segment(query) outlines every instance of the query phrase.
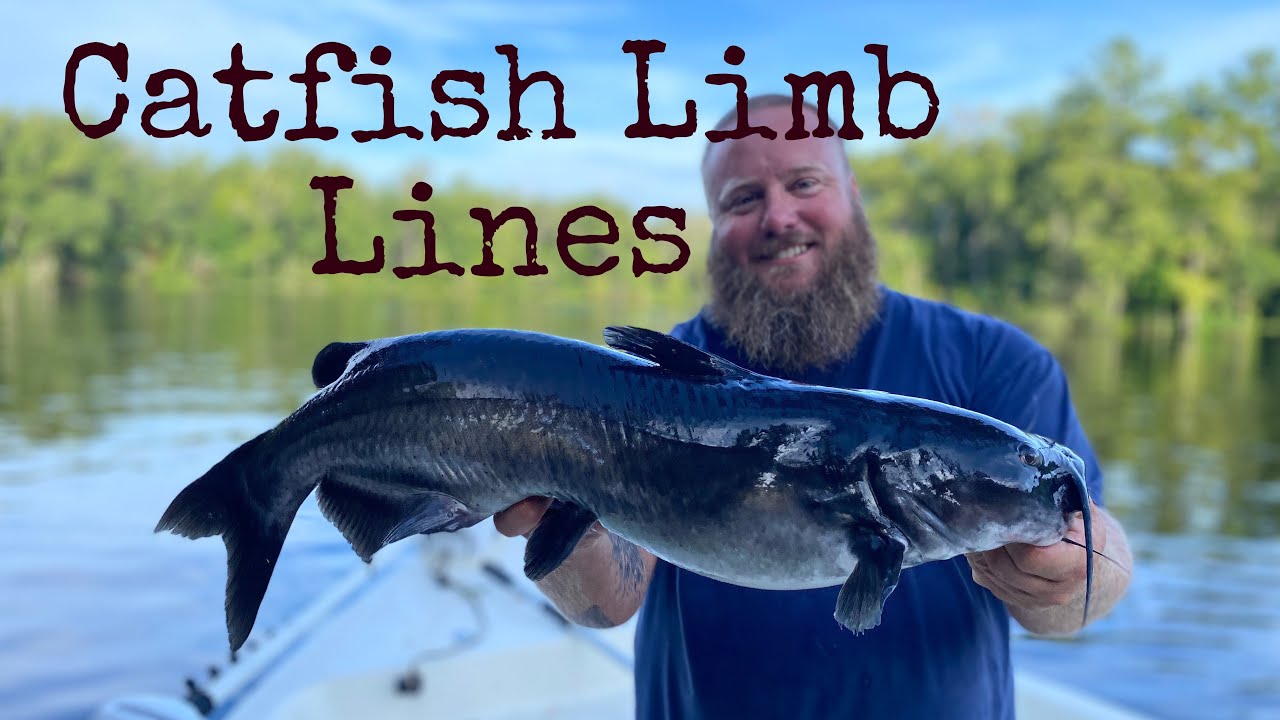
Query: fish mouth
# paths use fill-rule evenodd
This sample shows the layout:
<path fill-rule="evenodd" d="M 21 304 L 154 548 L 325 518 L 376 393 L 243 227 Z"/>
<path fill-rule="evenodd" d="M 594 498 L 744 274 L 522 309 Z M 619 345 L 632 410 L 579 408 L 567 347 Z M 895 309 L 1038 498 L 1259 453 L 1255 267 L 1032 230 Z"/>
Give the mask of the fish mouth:
<path fill-rule="evenodd" d="M 1081 628 L 1087 623 L 1094 575 L 1094 548 L 1092 528 L 1091 500 L 1083 469 L 1083 463 L 1077 458 L 1067 456 L 1068 463 L 1074 467 L 1060 469 L 1048 475 L 1047 479 L 1054 488 L 1054 504 L 1062 510 L 1065 521 L 1069 522 L 1069 517 L 1077 512 L 1081 513 L 1084 527 L 1086 562 L 1086 587 Z"/>
<path fill-rule="evenodd" d="M 1040 450 L 1047 455 L 1045 464 L 1038 466 L 1042 469 L 1041 482 L 1052 488 L 1053 504 L 1062 511 L 1065 525 L 1069 525 L 1071 516 L 1080 512 L 1084 528 L 1086 563 L 1086 585 L 1081 628 L 1087 623 L 1094 575 L 1094 549 L 1090 493 L 1086 481 L 1086 468 L 1082 459 L 1068 447 L 1058 444 L 1050 438 L 1033 435 L 1046 445 Z M 1063 539 L 1071 544 L 1079 544 L 1065 536 L 1065 530 Z"/>
<path fill-rule="evenodd" d="M 1053 499 L 1055 507 L 1059 508 L 1067 517 L 1075 513 L 1084 511 L 1088 503 L 1088 491 L 1082 480 L 1074 473 L 1069 470 L 1063 469 L 1048 474 L 1044 479 L 1053 489 Z"/>

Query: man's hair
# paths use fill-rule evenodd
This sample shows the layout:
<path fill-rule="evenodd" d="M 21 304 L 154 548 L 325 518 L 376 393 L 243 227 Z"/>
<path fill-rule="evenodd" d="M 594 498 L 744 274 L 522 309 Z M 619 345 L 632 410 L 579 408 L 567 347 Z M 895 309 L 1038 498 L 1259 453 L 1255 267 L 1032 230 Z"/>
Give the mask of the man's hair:
<path fill-rule="evenodd" d="M 746 104 L 748 112 L 781 106 L 790 108 L 792 104 L 792 95 L 778 93 L 766 93 L 749 97 Z M 717 130 L 726 130 L 737 125 L 737 107 L 735 103 L 717 122 L 712 129 Z M 802 99 L 802 108 L 811 112 L 816 118 L 823 118 L 823 114 L 816 104 L 806 99 Z M 709 141 L 704 146 L 701 166 L 705 169 L 711 148 L 716 144 Z M 834 138 L 840 143 L 841 153 L 844 157 L 848 158 L 848 149 L 844 139 L 837 136 Z M 825 119 L 828 127 L 834 127 L 828 114 Z"/>

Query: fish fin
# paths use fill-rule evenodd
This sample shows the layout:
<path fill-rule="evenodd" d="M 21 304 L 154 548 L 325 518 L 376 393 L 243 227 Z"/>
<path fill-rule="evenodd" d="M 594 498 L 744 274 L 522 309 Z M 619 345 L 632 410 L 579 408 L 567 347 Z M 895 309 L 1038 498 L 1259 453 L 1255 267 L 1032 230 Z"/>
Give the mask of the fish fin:
<path fill-rule="evenodd" d="M 345 371 L 351 358 L 369 345 L 365 342 L 333 342 L 322 349 L 314 359 L 311 372 L 313 381 L 317 388 L 324 388 L 338 379 Z"/>
<path fill-rule="evenodd" d="M 324 516 L 338 528 L 359 556 L 367 563 L 380 548 L 415 534 L 427 534 L 445 531 L 450 532 L 476 524 L 488 516 L 473 512 L 462 502 L 450 495 L 422 488 L 392 483 L 376 482 L 353 476 L 330 473 L 321 481 L 317 490 L 318 504 Z"/>
<path fill-rule="evenodd" d="M 581 539 L 598 518 L 593 512 L 573 503 L 557 500 L 553 500 L 526 543 L 524 567 L 525 573 L 530 580 L 537 581 L 554 571 L 573 551 Z"/>
<path fill-rule="evenodd" d="M 730 362 L 663 333 L 642 328 L 626 326 L 609 326 L 604 331 L 604 338 L 609 346 L 655 363 L 663 368 L 695 377 L 712 378 L 732 376 L 754 376 L 750 372 Z"/>
<path fill-rule="evenodd" d="M 229 643 L 234 652 L 244 644 L 252 628 L 293 518 L 307 493 L 283 502 L 286 514 L 274 517 L 264 508 L 258 507 L 247 492 L 245 471 L 253 448 L 263 439 L 261 435 L 239 447 L 202 476 L 182 490 L 165 512 L 156 527 L 156 533 L 165 530 L 190 538 L 221 535 L 227 551 L 228 561 L 225 607 Z"/>
<path fill-rule="evenodd" d="M 901 569 L 905 545 L 902 540 L 877 532 L 868 533 L 864 532 L 857 533 L 850 541 L 850 548 L 857 558 L 856 567 L 841 588 L 837 601 L 834 616 L 839 623 L 857 634 L 873 628 L 879 625 L 884 603 L 897 585 Z"/>

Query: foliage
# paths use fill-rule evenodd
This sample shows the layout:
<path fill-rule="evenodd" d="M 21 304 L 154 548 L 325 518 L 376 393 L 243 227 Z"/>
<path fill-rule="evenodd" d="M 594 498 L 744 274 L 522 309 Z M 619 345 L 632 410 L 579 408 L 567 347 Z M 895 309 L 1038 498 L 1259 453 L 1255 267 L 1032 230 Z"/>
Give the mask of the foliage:
<path fill-rule="evenodd" d="M 1280 70 L 1272 53 L 1254 53 L 1214 83 L 1203 82 L 1175 92 L 1159 88 L 1159 68 L 1122 39 L 1105 48 L 1094 71 L 1072 83 L 1045 108 L 1017 112 L 980 137 L 934 135 L 854 163 L 890 284 L 986 307 L 1070 307 L 1097 318 L 1157 311 L 1174 313 L 1185 331 L 1209 315 L 1280 317 Z M 428 208 L 435 214 L 440 258 L 469 267 L 480 261 L 481 232 L 469 209 L 529 205 L 539 222 L 539 257 L 550 275 L 395 280 L 389 268 L 421 263 L 421 225 L 391 221 L 391 211 L 417 205 L 407 195 L 414 178 L 393 192 L 358 188 L 342 193 L 338 228 L 349 258 L 368 257 L 368 237 L 385 235 L 388 265 L 377 278 L 315 278 L 309 269 L 324 251 L 319 195 L 304 179 L 343 172 L 299 151 L 282 152 L 261 161 L 238 159 L 215 165 L 200 159 L 166 164 L 115 138 L 89 142 L 59 116 L 0 112 L 0 277 L 43 277 L 65 286 L 122 279 L 157 287 L 197 285 L 215 277 L 312 292 L 338 288 L 389 289 L 487 299 L 493 305 L 544 300 L 697 307 L 707 226 L 705 217 L 693 217 L 683 234 L 695 253 L 684 272 L 633 279 L 629 271 L 632 211 L 596 198 L 620 223 L 619 268 L 596 279 L 574 277 L 556 258 L 554 235 L 561 215 L 588 200 L 549 203 L 506 197 L 463 185 L 437 188 Z M 495 239 L 495 259 L 508 269 L 523 262 L 523 230 L 512 222 Z"/>
<path fill-rule="evenodd" d="M 958 139 L 934 135 L 899 152 L 854 163 L 874 228 L 913 249 L 894 253 L 922 261 L 927 283 L 942 293 L 973 298 L 984 307 L 1072 307 L 1096 316 L 1169 310 L 1189 329 L 1207 312 L 1277 315 L 1280 311 L 1280 163 L 1280 69 L 1271 53 L 1256 53 L 1216 85 L 1200 84 L 1178 93 L 1157 91 L 1158 68 L 1140 59 L 1132 43 L 1117 41 L 1104 50 L 1095 74 L 1078 79 L 1045 110 L 1024 111 L 1007 119 L 1000 135 Z"/>

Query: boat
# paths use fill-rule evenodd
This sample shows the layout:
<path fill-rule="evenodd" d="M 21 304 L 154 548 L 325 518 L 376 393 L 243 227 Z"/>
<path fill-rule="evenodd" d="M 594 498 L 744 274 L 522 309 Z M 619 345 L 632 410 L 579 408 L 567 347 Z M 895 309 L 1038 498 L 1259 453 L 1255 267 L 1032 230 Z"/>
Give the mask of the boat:
<path fill-rule="evenodd" d="M 449 718 L 453 720 L 621 720 L 635 717 L 632 673 L 634 620 L 617 628 L 596 631 L 565 620 L 523 574 L 522 543 L 502 537 L 486 525 L 463 533 L 419 536 L 383 549 L 371 563 L 343 578 L 280 627 L 256 632 L 231 662 L 211 669 L 205 678 L 187 678 L 182 696 L 130 695 L 109 700 L 94 711 L 93 720 L 325 720 L 343 718 Z M 1144 717 L 1077 690 L 1019 670 L 1015 674 L 1017 716 L 1026 720 L 1092 719 L 1135 720 Z"/>

